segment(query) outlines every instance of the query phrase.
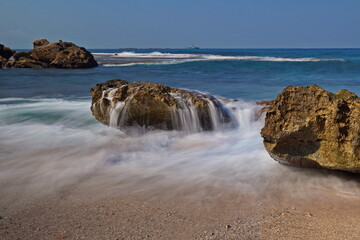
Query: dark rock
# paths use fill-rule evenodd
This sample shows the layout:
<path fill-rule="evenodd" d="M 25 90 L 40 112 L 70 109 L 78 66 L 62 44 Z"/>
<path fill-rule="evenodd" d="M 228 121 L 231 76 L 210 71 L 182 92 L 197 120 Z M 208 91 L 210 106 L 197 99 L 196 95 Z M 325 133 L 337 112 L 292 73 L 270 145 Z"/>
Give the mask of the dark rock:
<path fill-rule="evenodd" d="M 281 163 L 306 167 L 318 167 L 348 171 L 353 172 L 360 172 L 360 98 L 353 93 L 343 89 L 336 94 L 327 91 L 315 85 L 306 87 L 288 87 L 283 90 L 272 103 L 267 111 L 265 125 L 261 132 L 266 150 L 269 152 L 270 156 Z"/>
<path fill-rule="evenodd" d="M 11 66 L 11 62 L 9 60 L 15 53 L 16 51 L 10 49 L 10 48 L 3 46 L 5 45 L 0 44 L 0 68 L 10 68 Z"/>
<path fill-rule="evenodd" d="M 148 82 L 130 82 L 115 79 L 102 83 L 91 89 L 92 99 L 92 103 L 91 110 L 96 119 L 104 124 L 119 128 L 123 130 L 132 127 L 139 127 L 148 130 L 155 129 L 192 131 L 211 130 L 215 129 L 220 124 L 231 124 L 231 117 L 221 103 L 211 95 L 179 89 L 171 88 L 160 84 Z"/>
<path fill-rule="evenodd" d="M 10 68 L 11 66 L 10 62 L 6 59 L 4 57 L 0 56 L 0 68 Z"/>
<path fill-rule="evenodd" d="M 8 47 L 3 46 L 5 45 L 0 44 L 0 57 L 2 57 L 7 60 L 8 60 L 14 55 L 16 51 L 12 50 Z"/>

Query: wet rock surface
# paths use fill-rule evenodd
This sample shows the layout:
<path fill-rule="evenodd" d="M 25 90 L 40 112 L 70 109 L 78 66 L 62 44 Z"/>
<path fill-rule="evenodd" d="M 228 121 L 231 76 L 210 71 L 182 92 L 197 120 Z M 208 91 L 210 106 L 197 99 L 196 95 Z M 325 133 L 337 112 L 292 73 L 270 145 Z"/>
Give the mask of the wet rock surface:
<path fill-rule="evenodd" d="M 281 163 L 298 166 L 307 167 L 315 167 L 341 170 L 353 172 L 360 172 L 360 98 L 347 90 L 342 90 L 335 94 L 327 91 L 315 85 L 305 87 L 288 87 L 283 90 L 271 104 L 267 111 L 265 125 L 261 132 L 264 142 L 265 148 L 273 158 Z"/>
<path fill-rule="evenodd" d="M 186 90 L 173 88 L 156 83 L 146 82 L 129 82 L 118 79 L 114 79 L 98 85 L 91 89 L 92 99 L 92 103 L 91 110 L 96 119 L 104 124 L 121 129 L 125 129 L 129 127 L 139 127 L 148 130 L 158 129 L 169 130 L 183 130 L 193 132 L 204 130 L 213 130 L 217 128 L 222 124 L 231 124 L 231 117 L 220 101 L 208 94 Z"/>

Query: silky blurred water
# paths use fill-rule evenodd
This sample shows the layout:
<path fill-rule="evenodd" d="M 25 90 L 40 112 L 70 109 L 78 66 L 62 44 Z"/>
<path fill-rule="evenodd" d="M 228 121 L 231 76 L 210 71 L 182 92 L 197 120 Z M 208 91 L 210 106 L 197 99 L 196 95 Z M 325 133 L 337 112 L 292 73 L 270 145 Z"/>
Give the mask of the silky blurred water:
<path fill-rule="evenodd" d="M 134 190 L 171 182 L 189 186 L 196 185 L 225 186 L 242 194 L 265 195 L 275 191 L 286 191 L 290 194 L 312 194 L 320 189 L 344 194 L 359 195 L 358 178 L 345 174 L 334 174 L 324 171 L 283 167 L 270 158 L 263 147 L 260 132 L 264 118 L 255 118 L 259 107 L 253 103 L 258 100 L 272 100 L 285 86 L 316 84 L 330 91 L 338 91 L 344 87 L 360 95 L 360 49 L 300 49 L 278 50 L 207 49 L 203 50 L 149 49 L 133 50 L 108 49 L 104 50 L 91 50 L 102 65 L 92 69 L 1 69 L 0 77 L 0 192 L 3 199 L 10 201 L 20 196 L 48 194 L 67 186 L 71 186 L 98 178 L 106 182 L 106 187 L 102 186 L 101 191 L 115 191 L 121 184 L 132 181 Z M 186 134 L 175 131 L 155 131 L 140 135 L 128 135 L 116 129 L 105 126 L 95 120 L 90 111 L 91 98 L 89 90 L 97 84 L 115 78 L 131 81 L 152 81 L 175 87 L 208 92 L 213 95 L 241 100 L 228 106 L 237 121 L 236 127 L 221 131 Z"/>

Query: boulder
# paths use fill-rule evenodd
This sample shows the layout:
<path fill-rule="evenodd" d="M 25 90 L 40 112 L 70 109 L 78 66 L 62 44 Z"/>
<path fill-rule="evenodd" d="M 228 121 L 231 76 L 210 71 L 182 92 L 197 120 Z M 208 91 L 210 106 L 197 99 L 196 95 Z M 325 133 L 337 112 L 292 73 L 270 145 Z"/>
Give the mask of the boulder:
<path fill-rule="evenodd" d="M 279 162 L 285 164 L 306 167 L 312 167 L 332 169 L 354 172 L 360 172 L 360 98 L 347 90 L 342 90 L 335 94 L 327 91 L 315 85 L 305 87 L 288 87 L 283 90 L 271 104 L 267 111 L 264 128 L 260 131 L 264 141 L 264 145 L 270 156 Z"/>
<path fill-rule="evenodd" d="M 70 42 L 64 42 L 60 40 L 59 42 L 50 42 L 45 39 L 34 40 L 33 45 L 34 47 L 32 51 L 18 53 L 14 55 L 14 59 L 12 63 L 13 67 L 20 68 L 87 68 L 94 67 L 98 65 L 92 54 L 82 47 L 80 47 Z"/>
<path fill-rule="evenodd" d="M 80 47 L 71 42 L 64 42 L 60 40 L 57 42 L 50 42 L 45 39 L 34 40 L 33 44 L 34 48 L 31 52 L 33 58 L 39 61 L 47 64 L 51 67 L 58 68 L 85 68 L 94 67 L 98 65 L 92 54 L 82 47 Z"/>
<path fill-rule="evenodd" d="M 231 117 L 220 101 L 208 94 L 173 88 L 156 83 L 146 82 L 129 82 L 118 79 L 114 79 L 101 84 L 97 84 L 96 87 L 91 89 L 92 99 L 92 103 L 91 110 L 96 119 L 104 124 L 124 130 L 135 128 L 140 128 L 146 130 L 162 129 L 163 130 L 181 130 L 189 132 L 195 132 L 205 130 L 213 130 L 221 126 L 225 126 L 231 124 Z"/>

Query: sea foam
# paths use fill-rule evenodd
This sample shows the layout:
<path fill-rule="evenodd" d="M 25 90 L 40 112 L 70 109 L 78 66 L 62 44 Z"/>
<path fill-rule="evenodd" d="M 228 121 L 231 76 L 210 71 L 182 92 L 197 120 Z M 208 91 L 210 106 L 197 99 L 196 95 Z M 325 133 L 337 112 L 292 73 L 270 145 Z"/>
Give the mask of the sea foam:
<path fill-rule="evenodd" d="M 149 52 L 151 53 L 139 53 L 124 51 L 126 52 L 114 53 L 94 53 L 95 57 L 99 60 L 99 62 L 105 66 L 112 66 L 110 67 L 119 66 L 148 65 L 161 64 L 176 64 L 188 62 L 199 61 L 251 61 L 274 62 L 327 62 L 331 61 L 342 62 L 346 61 L 342 59 L 320 58 L 302 57 L 284 57 L 262 56 L 229 56 L 225 55 L 205 54 L 195 54 L 173 53 Z M 121 62 L 115 62 L 117 61 L 123 61 Z"/>
<path fill-rule="evenodd" d="M 100 194 L 119 193 L 123 186 L 132 186 L 125 191 L 144 191 L 166 185 L 178 186 L 167 190 L 167 194 L 175 194 L 182 189 L 194 186 L 204 190 L 210 187 L 226 192 L 262 197 L 270 197 L 276 192 L 292 195 L 306 196 L 318 191 L 331 191 L 341 194 L 360 196 L 359 183 L 345 174 L 334 174 L 327 171 L 294 168 L 283 166 L 271 159 L 263 146 L 260 131 L 264 123 L 264 116 L 259 117 L 258 112 L 261 107 L 254 103 L 241 101 L 231 102 L 225 104 L 236 120 L 237 124 L 232 129 L 185 134 L 180 131 L 155 131 L 142 134 L 128 135 L 116 129 L 102 125 L 93 119 L 89 110 L 90 101 L 70 101 L 58 99 L 1 99 L 0 106 L 0 192 L 4 200 L 13 201 L 26 197 L 53 193 L 65 188 L 73 189 L 84 184 L 90 186 Z M 18 119 L 14 123 L 11 119 Z"/>

